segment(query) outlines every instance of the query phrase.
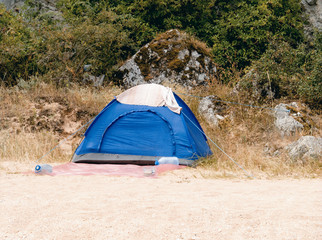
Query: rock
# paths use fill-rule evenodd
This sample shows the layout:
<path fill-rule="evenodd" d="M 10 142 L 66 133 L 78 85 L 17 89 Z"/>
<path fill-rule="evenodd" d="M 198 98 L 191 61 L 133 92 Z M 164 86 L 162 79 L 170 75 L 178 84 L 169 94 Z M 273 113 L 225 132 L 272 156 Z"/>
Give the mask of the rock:
<path fill-rule="evenodd" d="M 62 13 L 57 9 L 56 5 L 58 1 L 59 0 L 45 0 L 29 1 L 25 6 L 25 4 L 26 0 L 0 0 L 0 3 L 3 3 L 8 10 L 12 10 L 14 9 L 19 11 L 21 10 L 35 13 L 47 18 L 58 21 L 62 21 L 63 20 Z M 24 5 L 27 9 L 23 9 Z"/>
<path fill-rule="evenodd" d="M 274 113 L 276 118 L 275 123 L 275 125 L 280 132 L 283 137 L 284 135 L 288 136 L 302 130 L 303 129 L 303 125 L 292 117 L 291 115 L 290 117 L 290 110 L 287 109 L 287 105 L 288 107 L 289 105 L 281 103 L 275 107 L 275 113 Z"/>
<path fill-rule="evenodd" d="M 123 73 L 123 81 L 124 85 L 129 86 L 135 86 L 140 84 L 145 83 L 144 78 L 138 65 L 137 64 L 134 59 L 135 59 L 136 55 L 134 55 L 130 60 L 126 61 L 126 63 L 122 66 L 121 66 L 119 70 Z"/>
<path fill-rule="evenodd" d="M 90 71 L 92 66 L 91 64 L 86 64 L 88 65 L 84 65 L 83 70 L 86 72 Z"/>
<path fill-rule="evenodd" d="M 313 158 L 317 159 L 322 157 L 322 138 L 320 137 L 308 136 L 302 136 L 300 139 L 292 143 L 285 147 L 285 149 L 288 153 L 292 160 L 297 161 L 302 160 L 300 161 L 304 161 L 309 158 Z"/>
<path fill-rule="evenodd" d="M 161 84 L 164 82 L 177 83 L 181 85 L 191 87 L 205 84 L 217 71 L 215 64 L 211 60 L 210 51 L 205 44 L 201 43 L 179 30 L 174 29 L 166 32 L 158 36 L 149 43 L 144 46 L 132 57 L 124 63 L 114 75 L 114 82 L 122 84 L 127 87 L 131 87 L 144 83 L 154 83 Z"/>
<path fill-rule="evenodd" d="M 224 120 L 227 116 L 221 116 L 223 115 L 227 115 L 227 112 L 228 106 L 224 103 L 215 100 L 220 100 L 215 96 L 207 96 L 202 99 L 199 104 L 198 109 L 199 113 L 211 124 L 214 126 L 218 126 L 220 122 L 220 121 Z"/>
<path fill-rule="evenodd" d="M 322 31 L 322 1 L 320 0 L 302 0 L 301 3 L 302 6 L 304 10 L 304 12 L 308 17 L 309 23 L 311 24 L 304 26 L 305 33 L 308 35 L 312 35 L 314 28 L 318 30 L 318 31 Z"/>
<path fill-rule="evenodd" d="M 308 5 L 312 6 L 316 5 L 317 1 L 318 0 L 305 0 L 305 1 Z"/>
<path fill-rule="evenodd" d="M 3 3 L 7 9 L 12 9 L 16 7 L 17 5 L 17 4 L 25 2 L 22 0 L 0 0 L 0 3 Z"/>

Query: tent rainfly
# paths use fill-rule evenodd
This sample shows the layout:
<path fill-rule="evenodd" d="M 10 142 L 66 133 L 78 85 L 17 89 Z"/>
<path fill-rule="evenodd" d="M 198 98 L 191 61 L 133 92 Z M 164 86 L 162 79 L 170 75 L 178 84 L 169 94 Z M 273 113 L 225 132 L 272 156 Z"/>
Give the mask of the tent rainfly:
<path fill-rule="evenodd" d="M 84 139 L 78 147 L 73 155 L 72 162 L 79 163 L 121 163 L 144 164 L 154 164 L 154 162 L 162 157 L 178 157 L 180 165 L 192 165 L 198 158 L 207 156 L 212 154 L 201 126 L 192 112 L 182 99 L 177 96 L 171 89 L 157 84 L 142 84 L 134 87 L 126 91 L 115 97 L 97 116 L 88 128 L 84 135 Z"/>

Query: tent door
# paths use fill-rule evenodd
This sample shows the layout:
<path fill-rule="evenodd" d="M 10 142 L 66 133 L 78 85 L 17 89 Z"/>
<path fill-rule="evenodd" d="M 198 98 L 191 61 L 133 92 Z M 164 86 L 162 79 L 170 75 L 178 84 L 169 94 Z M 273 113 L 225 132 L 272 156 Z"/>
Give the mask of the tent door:
<path fill-rule="evenodd" d="M 139 111 L 125 114 L 117 119 L 106 129 L 101 141 L 99 151 L 101 153 L 114 153 L 132 155 L 157 156 L 175 156 L 175 143 L 172 129 L 168 122 L 162 116 L 150 111 Z"/>

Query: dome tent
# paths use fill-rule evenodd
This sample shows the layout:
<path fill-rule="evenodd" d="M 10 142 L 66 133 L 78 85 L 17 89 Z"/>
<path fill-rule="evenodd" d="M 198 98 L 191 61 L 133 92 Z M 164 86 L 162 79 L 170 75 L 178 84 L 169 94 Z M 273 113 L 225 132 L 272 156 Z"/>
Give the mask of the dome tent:
<path fill-rule="evenodd" d="M 170 88 L 155 84 L 143 84 L 132 88 L 115 97 L 97 116 L 85 132 L 83 140 L 76 150 L 71 162 L 80 163 L 119 163 L 152 164 L 162 157 L 178 157 L 180 165 L 192 165 L 199 157 L 203 157 L 212 154 L 200 125 L 192 112 L 182 99 L 172 92 Z"/>

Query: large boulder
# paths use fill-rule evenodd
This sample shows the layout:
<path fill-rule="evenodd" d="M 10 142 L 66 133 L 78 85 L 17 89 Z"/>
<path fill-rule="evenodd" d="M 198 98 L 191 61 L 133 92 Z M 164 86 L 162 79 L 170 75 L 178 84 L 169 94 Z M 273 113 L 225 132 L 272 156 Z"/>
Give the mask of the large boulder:
<path fill-rule="evenodd" d="M 285 147 L 290 157 L 295 161 L 304 161 L 309 158 L 312 158 L 317 159 L 322 157 L 322 138 L 320 137 L 308 136 L 303 136 L 298 140 L 292 143 Z"/>
<path fill-rule="evenodd" d="M 177 83 L 184 86 L 196 86 L 204 84 L 217 72 L 216 66 L 211 60 L 211 51 L 207 48 L 205 44 L 178 30 L 172 29 L 158 36 L 149 43 L 144 46 L 132 57 L 124 63 L 114 75 L 114 81 L 115 81 L 127 87 L 131 87 L 143 83 L 155 83 L 159 84 L 164 82 Z"/>

